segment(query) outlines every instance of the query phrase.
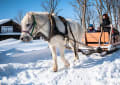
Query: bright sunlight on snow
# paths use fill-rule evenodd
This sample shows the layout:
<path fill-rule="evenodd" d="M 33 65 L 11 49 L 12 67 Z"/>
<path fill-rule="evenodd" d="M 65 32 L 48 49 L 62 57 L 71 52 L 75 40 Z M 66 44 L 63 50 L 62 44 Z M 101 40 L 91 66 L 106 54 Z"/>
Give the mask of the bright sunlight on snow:
<path fill-rule="evenodd" d="M 66 59 L 70 62 L 70 68 L 64 68 L 64 66 L 61 60 L 60 59 L 59 53 L 57 51 L 58 57 L 58 63 L 59 65 L 58 72 L 53 72 L 52 69 L 52 58 L 47 42 L 40 40 L 35 40 L 31 42 L 27 43 L 24 43 L 19 40 L 12 39 L 8 39 L 6 40 L 0 41 L 0 83 L 7 85 L 22 85 L 20 84 L 29 85 L 120 85 L 120 50 L 117 51 L 104 57 L 101 57 L 97 54 L 93 54 L 89 56 L 86 56 L 81 53 L 79 53 L 79 61 L 75 62 L 73 62 L 74 57 L 73 56 L 73 52 L 68 50 L 65 51 L 65 55 Z"/>

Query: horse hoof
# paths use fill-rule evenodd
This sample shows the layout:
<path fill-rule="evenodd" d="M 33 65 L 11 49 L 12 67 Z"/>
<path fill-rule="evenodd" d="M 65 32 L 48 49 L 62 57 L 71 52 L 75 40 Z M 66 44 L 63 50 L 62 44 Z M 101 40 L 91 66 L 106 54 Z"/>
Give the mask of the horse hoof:
<path fill-rule="evenodd" d="M 57 72 L 57 70 L 53 70 L 53 72 Z"/>
<path fill-rule="evenodd" d="M 68 63 L 64 66 L 68 68 L 70 67 L 70 64 Z"/>
<path fill-rule="evenodd" d="M 57 67 L 53 67 L 53 72 L 57 72 L 58 70 L 58 68 Z"/>
<path fill-rule="evenodd" d="M 75 57 L 74 62 L 80 59 L 79 58 L 79 57 Z"/>

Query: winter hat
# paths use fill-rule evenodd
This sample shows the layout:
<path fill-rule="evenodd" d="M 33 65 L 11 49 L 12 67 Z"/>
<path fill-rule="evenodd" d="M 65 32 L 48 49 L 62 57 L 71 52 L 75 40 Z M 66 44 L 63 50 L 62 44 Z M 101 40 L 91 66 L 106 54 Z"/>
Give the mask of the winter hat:
<path fill-rule="evenodd" d="M 93 27 L 93 24 L 89 24 L 89 27 Z"/>

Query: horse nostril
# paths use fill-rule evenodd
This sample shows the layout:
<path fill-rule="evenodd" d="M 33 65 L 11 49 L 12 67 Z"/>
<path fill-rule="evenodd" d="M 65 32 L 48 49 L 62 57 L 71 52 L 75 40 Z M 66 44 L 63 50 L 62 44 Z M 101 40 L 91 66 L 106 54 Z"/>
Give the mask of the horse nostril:
<path fill-rule="evenodd" d="M 21 41 L 22 40 L 25 38 L 21 37 Z"/>
<path fill-rule="evenodd" d="M 30 41 L 30 37 L 28 36 L 24 36 L 19 39 L 23 41 L 23 42 L 27 42 Z"/>

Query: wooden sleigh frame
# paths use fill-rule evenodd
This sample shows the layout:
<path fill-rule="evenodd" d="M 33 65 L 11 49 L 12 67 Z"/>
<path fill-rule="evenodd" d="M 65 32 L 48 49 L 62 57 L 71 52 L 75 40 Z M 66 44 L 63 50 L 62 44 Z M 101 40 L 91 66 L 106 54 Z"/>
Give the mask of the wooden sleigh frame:
<path fill-rule="evenodd" d="M 82 38 L 82 42 L 80 42 L 76 41 L 77 44 L 80 44 L 84 46 L 79 46 L 79 48 L 75 51 L 80 52 L 81 52 L 86 55 L 89 55 L 93 53 L 100 53 L 105 52 L 107 53 L 100 55 L 103 56 L 107 54 L 111 53 L 119 49 L 115 47 L 119 46 L 117 45 L 120 45 L 120 40 L 117 42 L 113 42 L 112 33 L 113 28 L 111 24 L 110 27 L 111 25 L 111 31 L 109 32 L 103 32 L 102 27 L 101 28 L 101 32 L 85 32 L 84 38 L 83 36 Z M 68 46 L 64 46 L 68 49 L 70 49 L 72 48 Z M 73 41 L 75 40 L 71 39 L 69 39 Z M 111 46 L 113 47 L 110 47 Z"/>
<path fill-rule="evenodd" d="M 85 39 L 86 42 L 84 43 L 88 46 L 95 47 L 100 47 L 98 46 L 102 47 L 105 46 L 103 47 L 110 45 L 109 41 L 110 43 L 109 33 L 107 32 L 102 32 L 102 36 L 101 33 L 101 32 L 87 33 L 86 31 L 85 36 L 86 41 Z M 101 35 L 101 39 L 100 37 Z M 99 40 L 99 38 L 100 38 L 100 39 Z"/>
<path fill-rule="evenodd" d="M 110 33 L 108 32 L 104 32 L 102 26 L 101 28 L 101 32 L 85 32 L 85 36 L 83 37 L 82 42 L 84 42 L 86 46 L 89 46 L 95 48 L 101 48 L 101 52 L 106 51 L 116 50 L 115 49 L 115 47 L 114 47 L 111 49 L 108 48 L 111 46 L 115 46 L 120 44 L 120 40 L 119 42 L 113 42 L 112 33 L 113 28 L 112 25 L 108 26 L 112 28 L 111 29 Z"/>

